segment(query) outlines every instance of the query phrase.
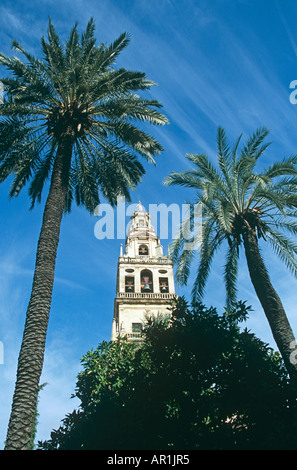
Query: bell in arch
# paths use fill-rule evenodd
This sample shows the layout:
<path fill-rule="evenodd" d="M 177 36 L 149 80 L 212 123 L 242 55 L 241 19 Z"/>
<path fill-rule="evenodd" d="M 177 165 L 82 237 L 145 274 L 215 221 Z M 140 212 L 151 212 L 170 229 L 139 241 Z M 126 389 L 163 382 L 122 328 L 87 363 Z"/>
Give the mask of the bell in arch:
<path fill-rule="evenodd" d="M 161 278 L 160 281 L 160 292 L 163 293 L 168 293 L 168 280 L 165 278 Z"/>
<path fill-rule="evenodd" d="M 143 292 L 151 292 L 151 288 L 149 282 L 149 277 L 143 277 Z"/>
<path fill-rule="evenodd" d="M 134 292 L 134 279 L 130 277 L 126 278 L 125 287 L 125 291 L 128 292 Z"/>
<path fill-rule="evenodd" d="M 143 270 L 141 273 L 140 280 L 141 278 L 141 292 L 146 293 L 154 292 L 153 291 L 153 285 L 152 272 L 149 270 Z"/>

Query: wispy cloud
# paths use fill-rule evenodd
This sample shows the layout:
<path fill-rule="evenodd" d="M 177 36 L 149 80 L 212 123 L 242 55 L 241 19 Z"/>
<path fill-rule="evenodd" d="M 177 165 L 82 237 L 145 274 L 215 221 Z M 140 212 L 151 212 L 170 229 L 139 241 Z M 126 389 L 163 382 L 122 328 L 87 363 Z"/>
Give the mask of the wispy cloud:
<path fill-rule="evenodd" d="M 45 356 L 44 371 L 40 380 L 40 384 L 47 384 L 39 394 L 38 410 L 39 416 L 38 421 L 36 441 L 49 439 L 51 430 L 56 429 L 60 426 L 63 418 L 69 413 L 79 406 L 80 402 L 77 398 L 70 398 L 74 392 L 77 375 L 81 369 L 81 364 L 73 359 L 73 345 L 72 341 L 66 340 L 65 337 L 58 332 L 55 339 L 48 345 Z"/>
<path fill-rule="evenodd" d="M 293 35 L 291 31 L 282 9 L 279 4 L 278 0 L 274 0 L 273 4 L 277 10 L 279 17 L 287 34 L 292 48 L 297 58 L 297 45 Z"/>
<path fill-rule="evenodd" d="M 0 19 L 1 17 L 0 23 L 2 23 L 3 30 L 5 27 L 5 31 L 12 33 L 26 33 L 28 32 L 25 27 L 25 23 L 21 17 L 20 13 L 18 13 L 13 9 L 8 8 L 2 5 L 1 7 L 0 5 Z"/>

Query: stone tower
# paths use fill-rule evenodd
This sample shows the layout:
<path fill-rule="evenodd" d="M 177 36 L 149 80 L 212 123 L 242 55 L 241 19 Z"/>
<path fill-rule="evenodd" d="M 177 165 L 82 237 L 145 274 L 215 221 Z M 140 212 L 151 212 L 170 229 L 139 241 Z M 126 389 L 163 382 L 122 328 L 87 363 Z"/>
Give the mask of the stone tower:
<path fill-rule="evenodd" d="M 151 224 L 149 213 L 139 203 L 136 210 L 132 215 L 126 240 L 124 254 L 122 247 L 118 262 L 116 296 L 114 304 L 114 313 L 111 339 L 115 340 L 120 336 L 127 336 L 128 340 L 135 341 L 142 341 L 142 326 L 146 315 L 153 316 L 160 314 L 168 314 L 169 301 L 176 297 L 174 283 L 173 264 L 169 257 L 163 255 L 163 248 L 157 235 Z"/>

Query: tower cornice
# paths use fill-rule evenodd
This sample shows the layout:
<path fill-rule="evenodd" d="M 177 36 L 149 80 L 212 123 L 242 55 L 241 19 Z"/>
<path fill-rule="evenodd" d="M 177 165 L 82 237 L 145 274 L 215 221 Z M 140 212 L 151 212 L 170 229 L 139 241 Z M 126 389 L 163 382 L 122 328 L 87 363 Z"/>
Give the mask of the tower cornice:
<path fill-rule="evenodd" d="M 173 265 L 173 263 L 171 259 L 165 256 L 156 258 L 158 257 L 140 256 L 136 257 L 124 256 L 120 256 L 118 260 L 119 265 L 120 264 L 148 264 Z"/>

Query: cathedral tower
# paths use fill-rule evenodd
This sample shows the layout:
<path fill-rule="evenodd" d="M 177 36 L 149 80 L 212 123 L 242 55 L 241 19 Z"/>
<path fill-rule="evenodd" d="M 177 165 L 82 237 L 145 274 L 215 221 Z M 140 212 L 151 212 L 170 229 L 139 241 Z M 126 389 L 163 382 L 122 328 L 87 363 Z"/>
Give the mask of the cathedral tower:
<path fill-rule="evenodd" d="M 130 341 L 141 341 L 142 326 L 146 315 L 169 314 L 169 302 L 176 297 L 174 285 L 173 264 L 169 257 L 163 255 L 163 248 L 157 235 L 151 224 L 150 216 L 139 203 L 136 210 L 132 216 L 126 240 L 124 254 L 122 248 L 118 262 L 116 296 L 114 304 L 114 314 L 111 339 L 115 340 L 120 336 L 127 336 Z"/>

